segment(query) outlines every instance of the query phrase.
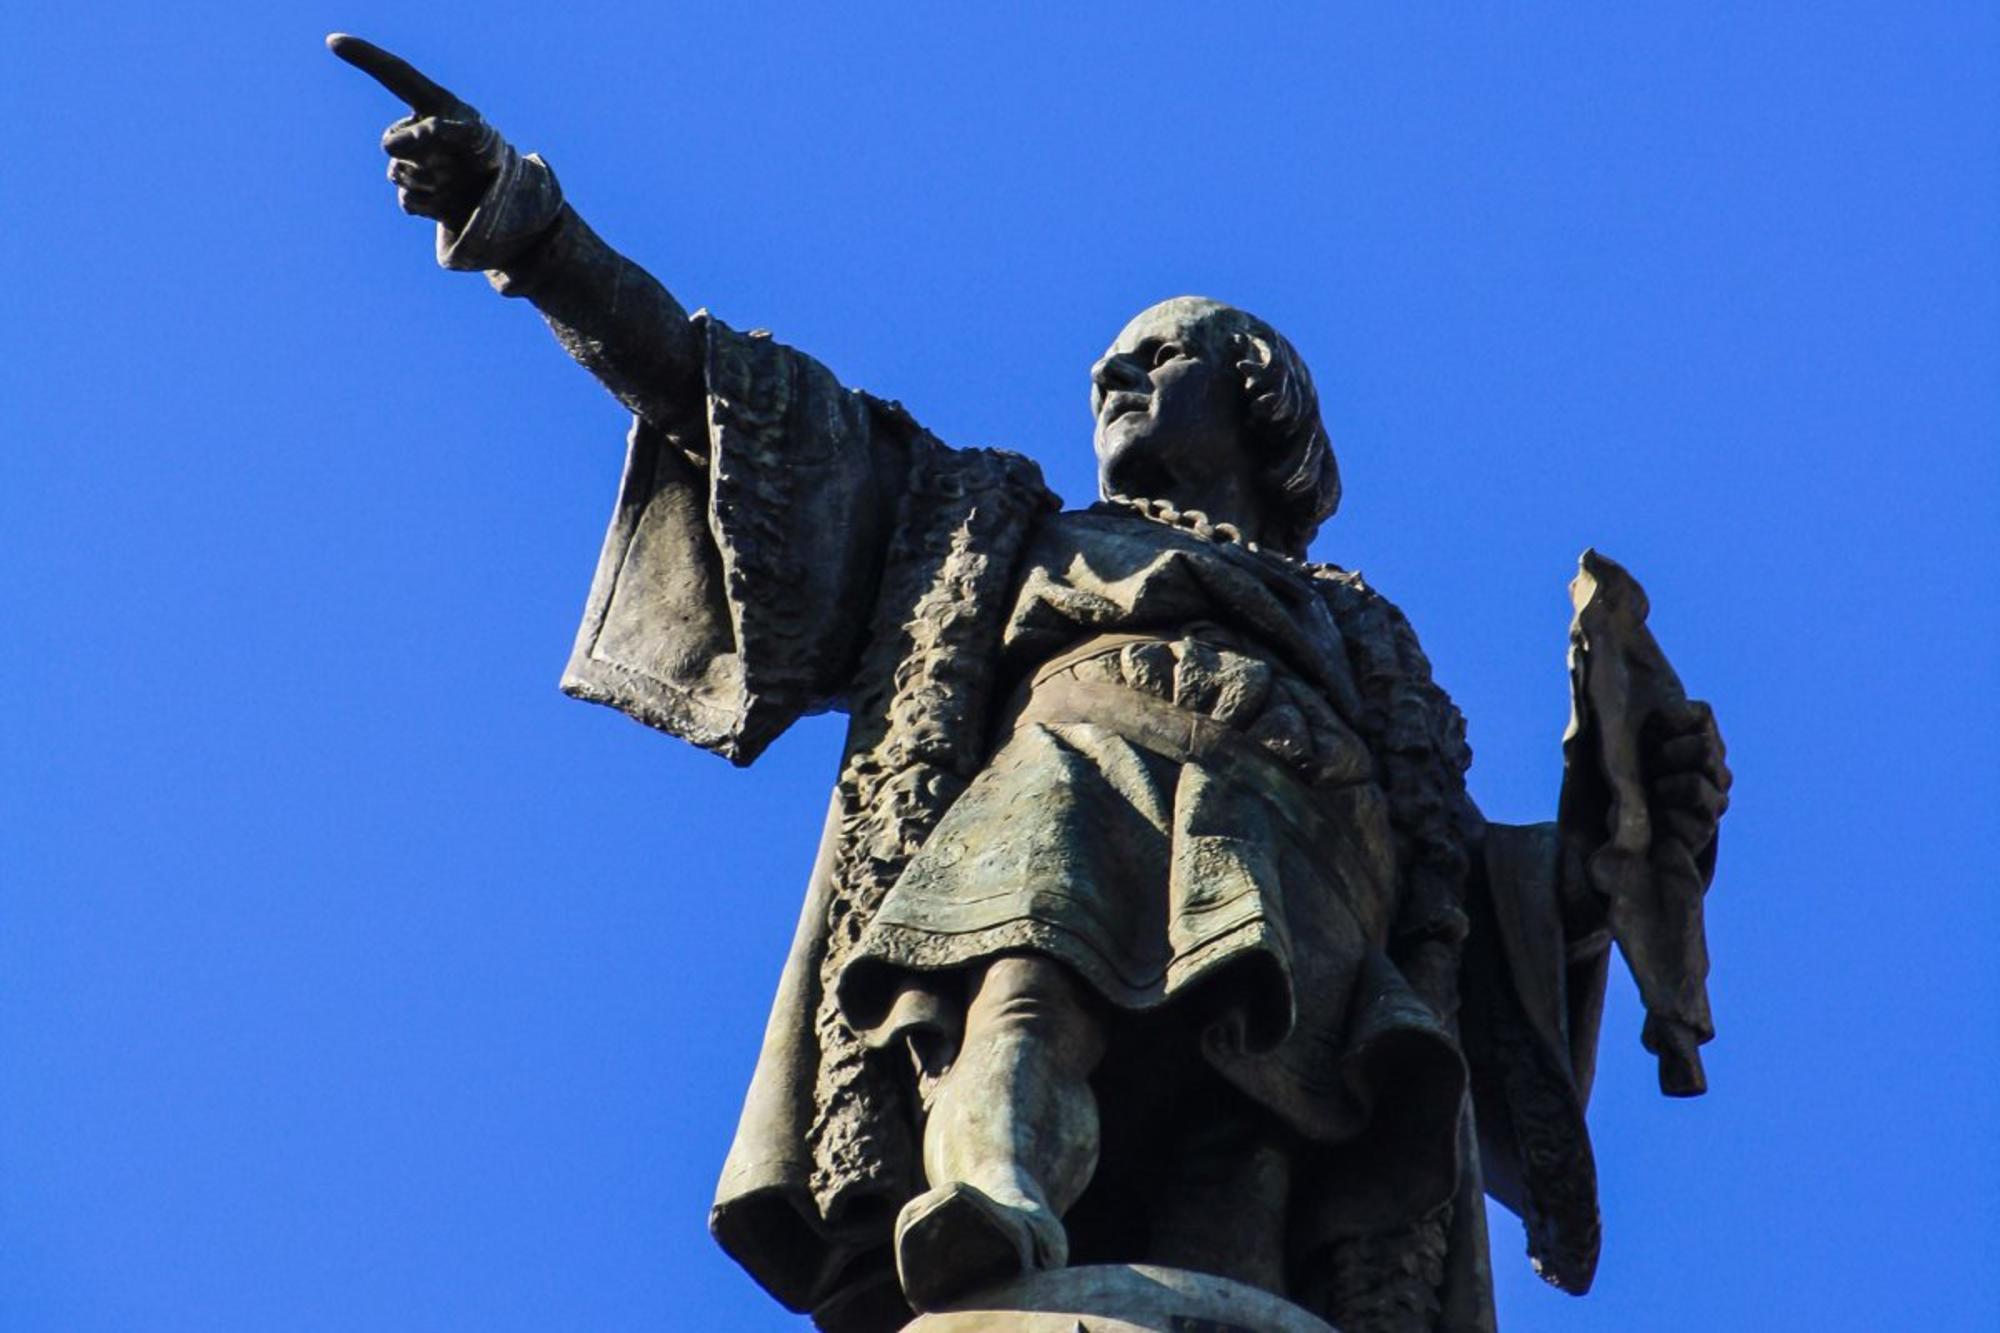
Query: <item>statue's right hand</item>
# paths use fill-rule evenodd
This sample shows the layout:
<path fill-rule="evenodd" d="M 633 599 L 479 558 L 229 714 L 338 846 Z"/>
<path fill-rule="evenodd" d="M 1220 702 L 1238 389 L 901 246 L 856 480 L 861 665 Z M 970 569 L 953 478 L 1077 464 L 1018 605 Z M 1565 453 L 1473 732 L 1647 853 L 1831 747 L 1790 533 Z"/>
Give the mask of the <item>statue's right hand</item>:
<path fill-rule="evenodd" d="M 470 106 L 398 57 L 360 38 L 334 33 L 325 40 L 331 53 L 367 74 L 410 107 L 411 114 L 393 123 L 382 136 L 382 146 L 391 158 L 387 176 L 398 188 L 398 204 L 408 213 L 433 219 L 452 232 L 461 231 L 485 194 L 506 154 L 504 140 Z"/>

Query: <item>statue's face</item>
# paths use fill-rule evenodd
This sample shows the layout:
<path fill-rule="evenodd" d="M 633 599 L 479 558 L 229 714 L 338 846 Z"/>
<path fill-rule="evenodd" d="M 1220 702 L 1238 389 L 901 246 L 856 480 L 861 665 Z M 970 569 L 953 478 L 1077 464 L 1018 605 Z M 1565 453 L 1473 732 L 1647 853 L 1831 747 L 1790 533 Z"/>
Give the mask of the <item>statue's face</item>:
<path fill-rule="evenodd" d="M 1160 303 L 1132 319 L 1092 370 L 1096 454 L 1103 493 L 1191 504 L 1221 479 L 1248 477 L 1251 463 L 1242 440 L 1246 417 L 1242 376 L 1236 371 L 1227 340 L 1206 317 L 1227 309 L 1207 300 L 1182 297 Z"/>

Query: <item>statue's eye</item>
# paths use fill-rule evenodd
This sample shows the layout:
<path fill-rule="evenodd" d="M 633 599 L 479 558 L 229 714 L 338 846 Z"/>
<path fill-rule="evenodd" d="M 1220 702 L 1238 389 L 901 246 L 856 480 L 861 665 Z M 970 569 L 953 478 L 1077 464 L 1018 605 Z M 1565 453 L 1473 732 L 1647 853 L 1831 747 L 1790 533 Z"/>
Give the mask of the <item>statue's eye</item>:
<path fill-rule="evenodd" d="M 1157 367 L 1165 364 L 1186 354 L 1185 349 L 1182 345 L 1176 342 L 1167 342 L 1159 345 L 1155 352 L 1153 363 Z"/>

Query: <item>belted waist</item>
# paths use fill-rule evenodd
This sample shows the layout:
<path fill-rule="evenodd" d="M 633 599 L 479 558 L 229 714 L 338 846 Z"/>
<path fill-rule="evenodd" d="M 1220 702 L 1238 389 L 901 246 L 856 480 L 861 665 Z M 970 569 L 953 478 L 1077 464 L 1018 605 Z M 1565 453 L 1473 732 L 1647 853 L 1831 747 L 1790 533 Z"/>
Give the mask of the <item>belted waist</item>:
<path fill-rule="evenodd" d="M 1136 728 L 1134 742 L 1181 761 L 1241 749 L 1258 765 L 1270 765 L 1290 779 L 1314 786 L 1342 786 L 1371 777 L 1373 765 L 1365 747 L 1319 692 L 1274 660 L 1216 626 L 1190 625 L 1176 634 L 1125 632 L 1094 635 L 1046 661 L 1017 689 L 1003 713 L 999 734 L 1003 739 L 1020 720 L 1090 722 L 1124 731 Z M 1118 720 L 1130 715 L 1129 727 Z"/>

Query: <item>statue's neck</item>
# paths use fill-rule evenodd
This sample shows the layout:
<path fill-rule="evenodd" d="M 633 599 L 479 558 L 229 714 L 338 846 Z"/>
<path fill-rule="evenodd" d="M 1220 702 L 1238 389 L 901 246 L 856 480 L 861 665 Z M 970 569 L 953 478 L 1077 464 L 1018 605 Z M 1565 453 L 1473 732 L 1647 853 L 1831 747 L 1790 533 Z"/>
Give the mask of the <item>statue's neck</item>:
<path fill-rule="evenodd" d="M 1264 535 L 1264 503 L 1237 476 L 1223 476 L 1205 484 L 1192 484 L 1181 480 L 1149 487 L 1145 495 L 1102 488 L 1104 497 L 1150 516 L 1175 522 L 1188 515 L 1243 542 L 1258 542 Z"/>
<path fill-rule="evenodd" d="M 1239 479 L 1231 476 L 1202 487 L 1181 483 L 1154 488 L 1157 494 L 1133 495 L 1106 492 L 1106 498 L 1153 518 L 1183 526 L 1214 530 L 1214 534 L 1251 545 L 1261 541 L 1265 533 L 1264 507 L 1259 496 L 1248 493 Z"/>
<path fill-rule="evenodd" d="M 1202 510 L 1178 506 L 1168 501 L 1118 495 L 1104 497 L 1103 506 L 1125 511 L 1158 523 L 1191 533 L 1206 540 L 1240 545 L 1248 549 L 1259 549 L 1254 538 L 1226 519 L 1219 520 Z"/>

